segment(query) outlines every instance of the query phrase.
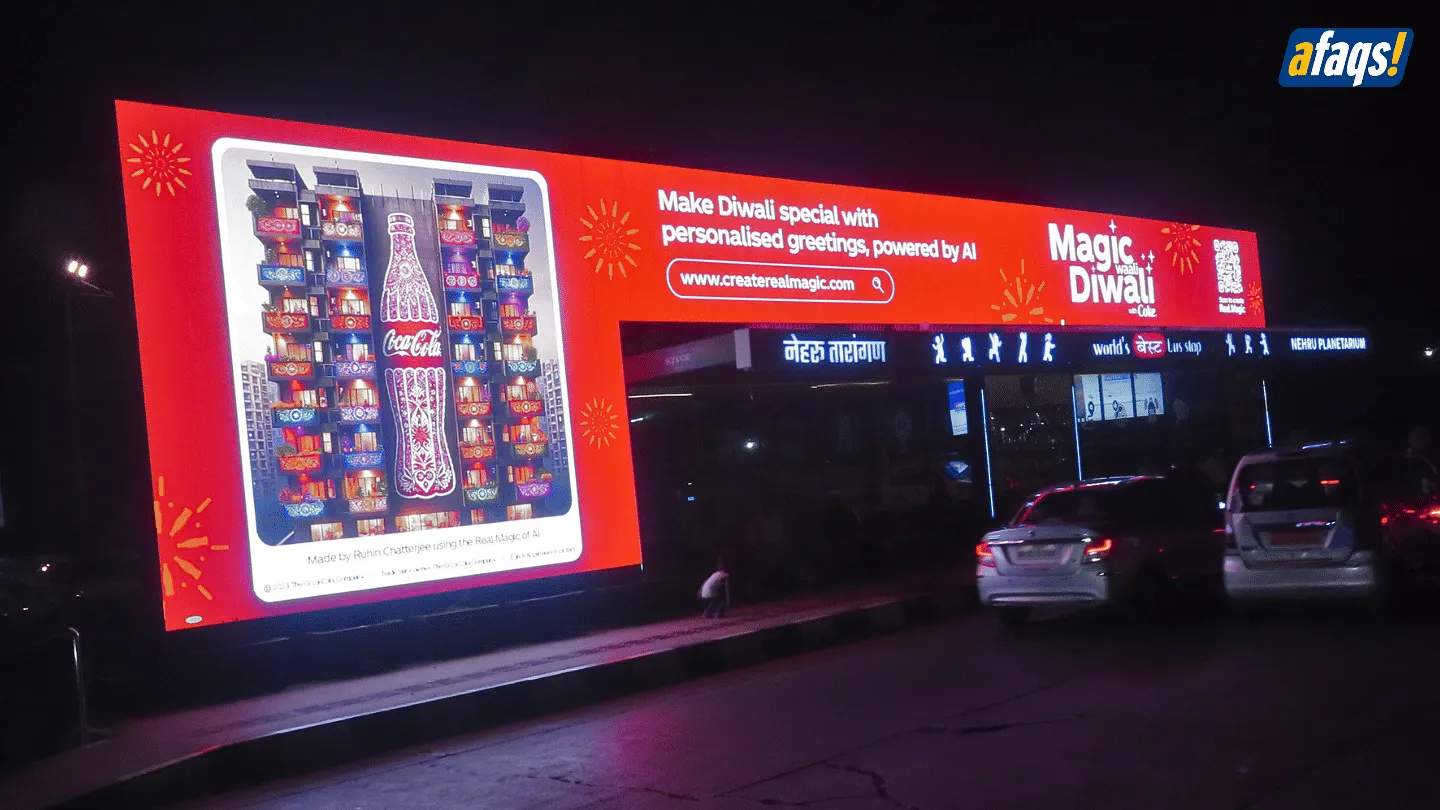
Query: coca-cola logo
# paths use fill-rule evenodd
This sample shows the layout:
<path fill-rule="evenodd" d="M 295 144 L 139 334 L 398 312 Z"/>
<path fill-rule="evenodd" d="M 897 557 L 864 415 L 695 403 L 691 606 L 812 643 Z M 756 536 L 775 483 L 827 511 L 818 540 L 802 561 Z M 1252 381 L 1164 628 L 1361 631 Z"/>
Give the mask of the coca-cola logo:
<path fill-rule="evenodd" d="M 1133 349 L 1135 356 L 1143 358 L 1157 358 L 1165 356 L 1167 352 L 1167 341 L 1161 333 L 1146 333 L 1138 333 L 1133 336 Z"/>
<path fill-rule="evenodd" d="M 383 353 L 388 357 L 440 357 L 442 353 L 439 329 L 424 329 L 411 334 L 402 334 L 393 329 L 386 331 L 382 348 Z"/>

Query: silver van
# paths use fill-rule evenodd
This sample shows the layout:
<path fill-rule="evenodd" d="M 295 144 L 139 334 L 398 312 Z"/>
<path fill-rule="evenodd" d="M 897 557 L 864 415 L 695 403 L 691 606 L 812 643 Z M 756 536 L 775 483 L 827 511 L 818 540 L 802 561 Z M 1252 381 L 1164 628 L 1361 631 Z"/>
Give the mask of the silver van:
<path fill-rule="evenodd" d="M 1250 454 L 1240 461 L 1233 475 L 1227 502 L 1224 580 L 1227 597 L 1237 601 L 1313 599 L 1354 599 L 1382 608 L 1397 574 L 1411 580 L 1432 570 L 1440 560 L 1440 493 L 1435 469 L 1423 459 L 1364 451 L 1344 443 L 1330 443 L 1294 450 Z"/>

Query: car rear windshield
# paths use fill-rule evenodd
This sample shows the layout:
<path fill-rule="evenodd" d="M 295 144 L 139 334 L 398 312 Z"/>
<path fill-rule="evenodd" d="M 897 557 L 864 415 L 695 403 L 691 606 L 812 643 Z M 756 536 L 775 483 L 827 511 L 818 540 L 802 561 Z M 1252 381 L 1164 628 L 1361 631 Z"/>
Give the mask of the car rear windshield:
<path fill-rule="evenodd" d="M 1325 457 L 1310 457 L 1258 463 L 1243 467 L 1237 479 L 1238 511 L 1261 511 L 1316 509 L 1352 506 L 1359 500 L 1355 466 L 1349 458 Z"/>
<path fill-rule="evenodd" d="M 1041 497 L 1026 508 L 1022 508 L 1015 522 L 1018 525 L 1031 525 L 1085 523 L 1105 522 L 1115 515 L 1120 493 L 1119 487 L 1088 487 L 1083 489 L 1063 490 L 1049 493 Z"/>

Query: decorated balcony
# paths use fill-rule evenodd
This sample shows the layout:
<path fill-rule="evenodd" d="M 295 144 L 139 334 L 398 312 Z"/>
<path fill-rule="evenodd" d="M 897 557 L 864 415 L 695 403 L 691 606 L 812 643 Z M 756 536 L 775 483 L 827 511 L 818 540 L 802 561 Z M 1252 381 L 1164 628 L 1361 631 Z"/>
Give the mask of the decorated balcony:
<path fill-rule="evenodd" d="M 537 358 L 530 360 L 514 360 L 505 362 L 505 372 L 507 377 L 536 377 L 540 372 L 540 364 Z"/>
<path fill-rule="evenodd" d="M 515 443 L 512 446 L 513 451 L 516 456 L 526 458 L 533 458 L 541 456 L 546 452 L 547 446 L 547 440 L 541 439 Z"/>
<path fill-rule="evenodd" d="M 363 239 L 363 229 L 361 224 L 357 222 L 352 223 L 324 220 L 321 224 L 321 234 L 324 239 L 340 241 L 358 241 Z"/>
<path fill-rule="evenodd" d="M 482 401 L 480 402 L 457 402 L 456 409 L 457 414 L 462 417 L 489 417 L 493 412 L 492 402 L 488 401 Z"/>
<path fill-rule="evenodd" d="M 480 281 L 480 277 L 469 263 L 463 262 L 446 263 L 444 270 L 444 283 L 447 290 L 467 291 L 478 290 Z"/>
<path fill-rule="evenodd" d="M 334 364 L 335 376 L 339 378 L 375 378 L 377 371 L 376 361 L 370 360 L 337 360 Z"/>
<path fill-rule="evenodd" d="M 306 498 L 299 501 L 282 501 L 281 505 L 288 518 L 295 519 L 313 519 L 326 516 L 326 502 L 310 498 Z"/>
<path fill-rule="evenodd" d="M 255 217 L 254 231 L 256 235 L 263 239 L 288 239 L 299 238 L 301 231 L 301 223 L 299 218 L 273 217 Z"/>
<path fill-rule="evenodd" d="M 515 485 L 516 494 L 518 498 L 528 500 L 543 498 L 551 494 L 552 482 L 549 478 L 524 482 Z"/>
<path fill-rule="evenodd" d="M 500 229 L 498 227 L 492 230 L 492 242 L 495 249 L 519 253 L 528 252 L 530 245 L 527 233 L 518 231 Z"/>
<path fill-rule="evenodd" d="M 312 320 L 308 313 L 300 312 L 266 311 L 262 313 L 262 329 L 268 333 L 305 333 L 313 331 Z"/>
<path fill-rule="evenodd" d="M 461 332 L 483 332 L 485 329 L 484 319 L 480 316 L 476 315 L 450 315 L 448 321 L 450 330 Z"/>
<path fill-rule="evenodd" d="M 367 275 L 364 269 L 332 267 L 326 268 L 326 285 L 333 287 L 358 287 L 367 285 Z"/>
<path fill-rule="evenodd" d="M 498 292 L 507 293 L 528 294 L 533 293 L 533 277 L 527 272 L 517 274 L 496 274 L 496 288 Z"/>
<path fill-rule="evenodd" d="M 330 323 L 331 331 L 344 333 L 359 332 L 369 332 L 371 328 L 371 316 L 356 314 L 341 314 L 332 316 Z"/>
<path fill-rule="evenodd" d="M 469 461 L 484 461 L 496 458 L 496 447 L 492 444 L 461 444 L 461 454 L 463 459 Z"/>
<path fill-rule="evenodd" d="M 345 424 L 355 424 L 375 422 L 380 418 L 380 407 L 373 405 L 341 405 L 339 409 L 340 423 Z"/>
<path fill-rule="evenodd" d="M 279 467 L 282 472 L 291 473 L 309 473 L 319 471 L 323 465 L 323 456 L 318 452 L 306 452 L 277 456 Z"/>
<path fill-rule="evenodd" d="M 443 229 L 439 231 L 440 241 L 442 244 L 452 246 L 472 246 L 476 245 L 476 236 L 474 232 L 469 230 L 455 230 Z"/>
<path fill-rule="evenodd" d="M 544 404 L 542 399 L 537 398 L 535 399 L 510 399 L 508 402 L 508 409 L 510 414 L 516 416 L 532 416 L 540 414 L 544 408 Z"/>
<path fill-rule="evenodd" d="M 536 320 L 534 316 L 512 316 L 500 318 L 501 331 L 506 334 L 531 335 L 536 334 Z"/>
<path fill-rule="evenodd" d="M 349 514 L 358 516 L 379 514 L 387 512 L 389 508 L 388 501 L 388 496 L 382 495 L 377 496 L 355 497 L 346 499 L 347 509 Z"/>
<path fill-rule="evenodd" d="M 354 451 L 342 453 L 343 467 L 348 470 L 381 468 L 384 464 L 384 454 L 382 450 L 373 451 Z"/>
<path fill-rule="evenodd" d="M 268 372 L 270 377 L 277 380 L 284 379 L 307 379 L 315 377 L 315 363 L 308 361 L 295 361 L 279 359 L 268 362 Z"/>
<path fill-rule="evenodd" d="M 453 372 L 457 375 L 473 376 L 487 374 L 489 370 L 489 366 L 488 361 L 482 360 L 457 360 L 452 362 L 452 366 Z"/>
<path fill-rule="evenodd" d="M 305 272 L 303 267 L 263 264 L 259 264 L 257 268 L 259 283 L 266 286 L 298 286 L 305 284 Z"/>
<path fill-rule="evenodd" d="M 277 402 L 272 406 L 273 421 L 275 425 L 285 427 L 306 427 L 318 425 L 320 421 L 319 409 L 287 402 Z"/>
<path fill-rule="evenodd" d="M 500 496 L 500 488 L 497 484 L 476 486 L 468 486 L 463 489 L 466 503 L 471 504 L 485 504 L 498 501 Z"/>

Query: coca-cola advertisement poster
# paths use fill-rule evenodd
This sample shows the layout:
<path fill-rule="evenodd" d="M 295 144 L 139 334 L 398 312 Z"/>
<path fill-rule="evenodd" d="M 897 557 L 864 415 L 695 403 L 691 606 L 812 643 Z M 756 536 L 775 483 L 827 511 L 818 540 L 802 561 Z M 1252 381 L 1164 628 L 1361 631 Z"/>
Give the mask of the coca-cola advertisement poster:
<path fill-rule="evenodd" d="M 268 603 L 573 562 L 584 549 L 575 499 L 558 289 L 549 242 L 549 216 L 543 177 L 530 172 L 379 158 L 288 145 L 236 143 L 216 147 L 217 195 L 242 465 L 252 534 L 249 546 L 254 593 Z"/>
<path fill-rule="evenodd" d="M 542 578 L 638 566 L 642 556 L 631 438 L 632 426 L 620 333 L 623 323 L 796 324 L 798 328 L 884 323 L 981 335 L 1000 328 L 1064 337 L 1090 327 L 1130 336 L 1205 329 L 1232 336 L 1237 356 L 1269 357 L 1259 248 L 1254 232 L 1205 224 L 677 168 L 123 101 L 117 103 L 117 167 L 124 191 L 145 402 L 164 625 L 173 630 Z"/>

